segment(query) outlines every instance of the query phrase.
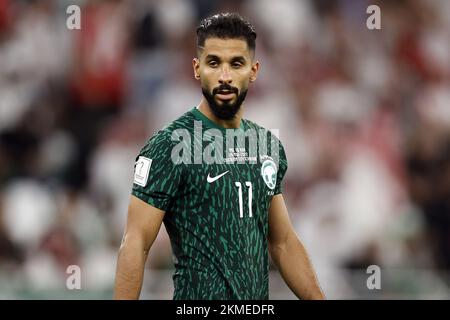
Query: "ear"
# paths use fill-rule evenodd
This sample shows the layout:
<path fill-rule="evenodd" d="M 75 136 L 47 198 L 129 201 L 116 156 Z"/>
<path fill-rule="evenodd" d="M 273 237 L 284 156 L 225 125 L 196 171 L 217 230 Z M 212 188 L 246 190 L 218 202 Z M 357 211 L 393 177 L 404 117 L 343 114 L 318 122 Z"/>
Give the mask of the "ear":
<path fill-rule="evenodd" d="M 256 80 L 260 65 L 259 61 L 257 61 L 252 65 L 250 78 L 250 82 L 254 82 Z"/>
<path fill-rule="evenodd" d="M 199 71 L 200 63 L 198 58 L 193 58 L 192 63 L 193 64 L 194 78 L 198 80 L 200 79 L 200 76 Z"/>

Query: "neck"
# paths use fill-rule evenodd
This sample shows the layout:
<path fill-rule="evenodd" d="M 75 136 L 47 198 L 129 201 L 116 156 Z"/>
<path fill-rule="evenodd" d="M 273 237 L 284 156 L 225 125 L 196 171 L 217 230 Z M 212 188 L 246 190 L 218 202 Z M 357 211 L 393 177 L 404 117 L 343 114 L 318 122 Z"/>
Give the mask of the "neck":
<path fill-rule="evenodd" d="M 200 103 L 197 108 L 201 112 L 208 118 L 215 123 L 224 128 L 231 129 L 236 129 L 240 127 L 241 120 L 242 116 L 242 106 L 239 110 L 233 119 L 229 120 L 224 120 L 219 118 L 215 116 L 210 107 L 206 99 L 203 97 Z"/>

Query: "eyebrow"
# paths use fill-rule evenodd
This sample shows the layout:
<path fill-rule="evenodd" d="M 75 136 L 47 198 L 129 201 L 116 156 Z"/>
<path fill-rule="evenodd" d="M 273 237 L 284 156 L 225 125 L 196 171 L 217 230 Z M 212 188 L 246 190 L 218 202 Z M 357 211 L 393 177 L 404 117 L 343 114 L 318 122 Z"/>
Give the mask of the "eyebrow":
<path fill-rule="evenodd" d="M 231 61 L 234 62 L 239 62 L 243 64 L 247 62 L 246 61 L 245 57 L 241 56 L 235 56 L 237 57 L 233 57 Z"/>
<path fill-rule="evenodd" d="M 246 61 L 245 57 L 243 56 L 235 56 L 231 58 L 232 63 L 233 62 L 238 62 L 245 63 Z M 207 61 L 215 60 L 220 61 L 222 60 L 219 56 L 211 54 L 208 54 L 205 59 Z"/>
<path fill-rule="evenodd" d="M 216 60 L 220 61 L 221 60 L 218 56 L 210 54 L 208 54 L 205 59 L 205 60 L 209 61 L 212 60 Z"/>

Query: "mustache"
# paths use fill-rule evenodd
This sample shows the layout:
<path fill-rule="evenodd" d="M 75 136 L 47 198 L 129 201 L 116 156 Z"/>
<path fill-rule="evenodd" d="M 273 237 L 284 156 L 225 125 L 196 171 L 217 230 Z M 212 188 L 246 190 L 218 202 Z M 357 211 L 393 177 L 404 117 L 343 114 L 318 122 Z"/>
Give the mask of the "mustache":
<path fill-rule="evenodd" d="M 238 89 L 227 84 L 223 84 L 218 87 L 214 88 L 212 92 L 213 95 L 217 94 L 218 92 L 225 91 L 229 91 L 233 93 L 238 93 Z"/>

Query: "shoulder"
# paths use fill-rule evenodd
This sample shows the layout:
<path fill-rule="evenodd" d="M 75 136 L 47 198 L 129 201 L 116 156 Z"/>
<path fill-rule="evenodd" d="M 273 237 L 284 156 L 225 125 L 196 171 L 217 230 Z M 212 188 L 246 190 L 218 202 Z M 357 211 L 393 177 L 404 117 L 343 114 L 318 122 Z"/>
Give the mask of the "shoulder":
<path fill-rule="evenodd" d="M 177 142 L 173 138 L 176 134 L 178 130 L 190 130 L 193 126 L 193 122 L 194 118 L 191 112 L 188 111 L 179 117 L 158 130 L 147 140 L 145 144 L 141 150 L 141 153 L 147 153 L 152 150 L 158 150 L 162 152 L 168 149 L 173 147 Z"/>
<path fill-rule="evenodd" d="M 278 136 L 279 134 L 278 129 L 270 129 L 270 130 L 252 121 L 247 119 L 242 119 L 245 123 L 247 129 L 251 129 L 255 130 L 258 134 L 262 135 L 266 135 L 270 139 L 268 142 L 272 141 L 279 144 L 281 149 L 283 149 L 283 153 L 284 152 L 284 148 L 280 139 Z"/>
<path fill-rule="evenodd" d="M 150 155 L 154 156 L 158 154 L 170 154 L 170 150 L 177 144 L 177 139 L 173 138 L 177 135 L 177 130 L 190 130 L 193 126 L 193 120 L 195 119 L 189 110 L 182 115 L 155 132 L 151 136 L 145 143 L 140 151 L 140 155 Z"/>
<path fill-rule="evenodd" d="M 271 157 L 283 168 L 287 168 L 287 158 L 284 146 L 279 138 L 279 129 L 272 129 L 270 130 L 254 122 L 244 118 L 246 128 L 252 130 L 252 129 L 256 131 L 259 138 L 259 140 L 261 136 L 265 136 L 267 140 L 266 139 L 267 146 L 267 150 L 271 149 L 270 150 Z"/>

